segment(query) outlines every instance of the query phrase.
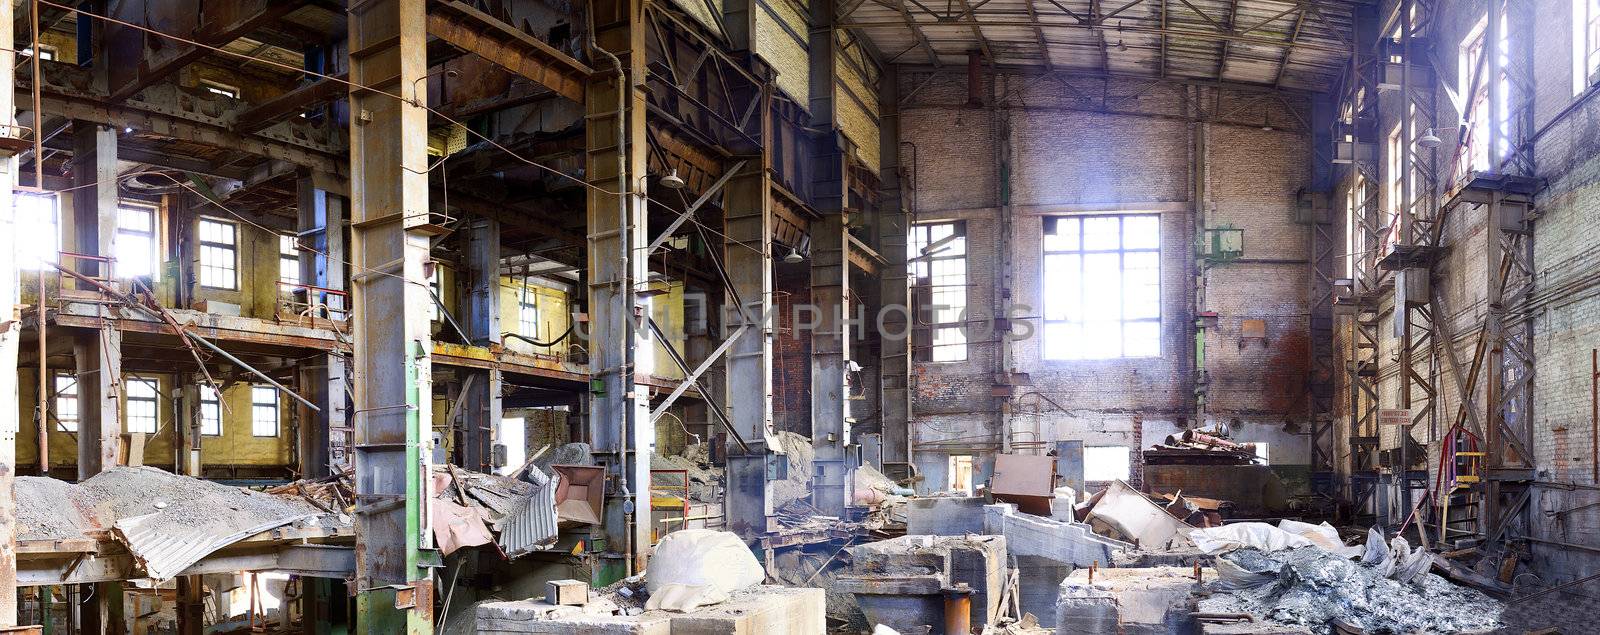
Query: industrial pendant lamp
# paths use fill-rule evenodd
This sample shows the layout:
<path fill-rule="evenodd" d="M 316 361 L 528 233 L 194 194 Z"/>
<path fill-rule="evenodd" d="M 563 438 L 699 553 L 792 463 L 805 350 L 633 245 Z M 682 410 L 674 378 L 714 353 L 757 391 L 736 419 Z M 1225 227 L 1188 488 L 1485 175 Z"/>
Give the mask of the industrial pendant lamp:
<path fill-rule="evenodd" d="M 795 248 L 791 247 L 789 253 L 783 257 L 783 262 L 790 264 L 794 264 L 802 262 L 803 258 Z"/>
<path fill-rule="evenodd" d="M 1437 136 L 1432 128 L 1424 129 L 1423 135 L 1418 139 L 1417 143 L 1420 147 L 1429 149 L 1438 147 L 1442 143 L 1441 139 Z"/>
<path fill-rule="evenodd" d="M 660 180 L 661 185 L 669 189 L 680 189 L 684 187 L 685 183 L 683 179 L 679 177 L 675 168 L 672 168 L 667 175 L 663 176 Z"/>

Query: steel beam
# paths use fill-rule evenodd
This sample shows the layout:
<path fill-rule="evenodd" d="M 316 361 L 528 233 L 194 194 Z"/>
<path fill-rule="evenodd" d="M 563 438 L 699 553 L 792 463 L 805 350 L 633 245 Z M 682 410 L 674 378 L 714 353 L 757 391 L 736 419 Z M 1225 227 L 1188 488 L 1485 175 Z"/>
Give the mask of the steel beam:
<path fill-rule="evenodd" d="M 912 471 L 912 449 L 910 441 L 910 421 L 912 413 L 910 340 L 910 291 L 906 264 L 909 227 L 908 203 L 911 199 L 906 182 L 901 179 L 899 122 L 900 102 L 897 67 L 887 66 L 880 79 L 879 100 L 881 112 L 880 154 L 882 166 L 880 173 L 881 199 L 874 225 L 878 251 L 885 261 L 878 277 L 878 316 L 874 318 L 874 329 L 879 332 L 879 418 L 882 434 L 882 461 L 885 474 L 895 479 L 908 478 Z"/>
<path fill-rule="evenodd" d="M 724 329 L 749 326 L 735 341 L 726 364 L 727 404 L 736 429 L 749 445 L 749 452 L 729 455 L 726 506 L 727 526 L 747 541 L 755 540 L 768 531 L 772 511 L 767 487 L 769 452 L 776 441 L 771 432 L 772 326 L 767 319 L 772 305 L 773 275 L 771 236 L 774 221 L 770 156 L 764 151 L 759 155 L 743 157 L 752 169 L 746 169 L 726 186 L 724 255 L 730 284 L 725 306 L 738 309 L 724 312 Z M 768 147 L 771 136 L 770 113 L 773 86 L 767 83 L 763 87 L 759 112 L 762 148 Z"/>
<path fill-rule="evenodd" d="M 430 253 L 428 189 L 426 92 L 427 58 L 425 0 L 375 0 L 353 6 L 348 17 L 351 82 L 404 97 L 404 101 L 362 89 L 351 89 L 350 169 L 352 234 L 355 431 L 354 436 L 357 548 L 355 585 L 358 633 L 431 633 L 433 626 L 433 589 L 423 550 L 432 546 L 425 507 L 430 479 L 431 341 L 427 308 L 432 300 L 423 270 Z"/>
<path fill-rule="evenodd" d="M 307 289 L 304 294 L 312 316 L 340 320 L 348 318 L 345 296 L 328 292 L 343 290 L 346 284 L 345 261 L 348 257 L 343 230 L 346 200 L 320 186 L 317 179 L 307 174 L 297 181 L 298 204 L 296 243 L 300 245 L 299 280 L 318 289 Z M 322 364 L 303 364 L 300 368 L 302 389 L 318 408 L 316 412 L 302 412 L 308 433 L 301 435 L 302 475 L 309 477 L 323 476 L 341 471 L 349 467 L 348 356 L 344 351 L 330 351 L 322 357 Z"/>
<path fill-rule="evenodd" d="M 652 346 L 635 317 L 649 312 L 637 295 L 647 281 L 647 261 L 635 253 L 647 244 L 647 207 L 645 196 L 647 161 L 646 123 L 644 2 L 640 0 L 599 0 L 591 5 L 599 59 L 614 64 L 591 75 L 585 90 L 587 209 L 587 290 L 590 321 L 589 360 L 592 388 L 588 420 L 590 441 L 599 460 L 607 466 L 610 479 L 600 537 L 606 561 L 595 569 L 595 583 L 604 584 L 642 568 L 650 543 L 649 461 L 655 437 L 638 377 L 650 375 Z"/>
<path fill-rule="evenodd" d="M 157 37 L 125 27 L 118 28 L 139 39 L 147 57 L 137 65 L 135 74 L 124 83 L 111 87 L 111 101 L 123 100 L 157 83 L 186 66 L 212 53 L 210 47 L 221 47 L 274 22 L 305 4 L 308 0 L 246 0 L 220 3 L 180 3 L 152 2 L 149 9 L 157 13 L 163 10 L 181 12 L 199 11 L 202 22 L 193 37 L 203 46 L 161 39 L 155 47 L 144 47 L 141 42 Z M 163 16 L 144 16 L 153 28 L 167 22 Z"/>
<path fill-rule="evenodd" d="M 547 88 L 559 95 L 578 103 L 583 103 L 585 82 L 593 71 L 587 66 L 544 42 L 458 0 L 434 0 L 429 2 L 428 33 L 455 47 L 479 56 L 498 66 Z"/>
<path fill-rule="evenodd" d="M 500 255 L 499 222 L 489 218 L 473 218 L 466 223 L 465 231 L 466 299 L 462 325 L 473 345 L 493 347 L 501 342 L 499 265 Z M 474 379 L 463 384 L 463 422 L 462 445 L 458 457 L 462 467 L 481 472 L 490 472 L 494 469 L 492 447 L 499 436 L 496 432 L 501 424 L 503 408 L 501 398 L 502 378 L 500 370 L 460 369 L 461 376 Z M 524 434 L 522 430 L 507 430 L 506 433 Z"/>
<path fill-rule="evenodd" d="M 814 2 L 811 11 L 812 29 L 809 47 L 811 126 L 821 132 L 811 148 L 813 205 L 823 217 L 810 223 L 811 255 L 811 302 L 820 312 L 820 318 L 810 334 L 811 366 L 811 434 L 814 451 L 813 503 L 823 514 L 843 517 L 848 500 L 846 449 L 850 444 L 848 373 L 849 353 L 849 243 L 845 217 L 848 174 L 845 161 L 845 140 L 837 125 L 837 67 L 840 55 L 834 28 L 833 2 Z"/>

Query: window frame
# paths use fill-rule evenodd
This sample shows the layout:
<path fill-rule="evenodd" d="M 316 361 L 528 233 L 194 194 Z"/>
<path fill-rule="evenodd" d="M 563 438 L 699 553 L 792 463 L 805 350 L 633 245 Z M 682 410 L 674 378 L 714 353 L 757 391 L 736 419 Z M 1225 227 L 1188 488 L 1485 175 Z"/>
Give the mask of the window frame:
<path fill-rule="evenodd" d="M 122 245 L 117 246 L 114 263 L 115 277 L 119 279 L 126 279 L 141 275 L 150 277 L 153 285 L 159 278 L 160 262 L 159 253 L 160 249 L 158 232 L 160 209 L 156 205 L 140 201 L 128 200 L 119 200 L 116 235 L 119 241 L 131 236 L 137 236 L 147 241 L 149 248 L 144 256 L 146 262 L 149 266 L 147 271 L 134 274 L 125 273 L 123 260 Z M 137 212 L 147 214 L 149 219 L 148 229 L 130 229 L 123 226 L 124 212 Z"/>
<path fill-rule="evenodd" d="M 218 437 L 223 436 L 223 430 L 224 420 L 222 406 L 222 393 L 208 384 L 202 383 L 199 387 L 199 404 L 200 432 L 201 436 L 207 436 Z M 215 417 L 208 417 L 207 412 L 208 407 L 214 407 Z"/>
<path fill-rule="evenodd" d="M 251 385 L 251 431 L 252 437 L 261 438 L 276 438 L 280 436 L 282 424 L 281 416 L 281 399 L 276 388 L 265 385 Z M 272 434 L 261 434 L 262 426 L 265 422 L 261 416 L 261 410 L 270 408 L 272 429 Z M 263 395 L 270 395 L 271 399 L 270 403 L 264 401 Z"/>
<path fill-rule="evenodd" d="M 63 432 L 74 433 L 78 432 L 81 419 L 81 410 L 79 384 L 77 377 L 74 373 L 56 372 L 53 376 L 52 386 L 54 394 L 54 413 L 56 417 L 56 429 Z M 69 404 L 72 415 L 70 420 L 61 416 L 66 411 Z M 65 386 L 61 385 L 63 381 L 67 382 Z"/>
<path fill-rule="evenodd" d="M 124 377 L 123 431 L 130 434 L 141 433 L 153 435 L 160 431 L 160 414 L 161 392 L 159 380 L 135 376 Z M 144 424 L 135 429 L 134 402 L 142 404 L 148 403 L 151 413 L 148 418 L 139 414 L 140 424 L 148 423 L 148 430 Z M 149 388 L 152 394 L 135 396 L 134 386 L 144 386 Z"/>
<path fill-rule="evenodd" d="M 947 460 L 946 491 L 954 492 L 959 491 L 963 492 L 968 496 L 973 496 L 976 492 L 977 461 L 975 456 L 971 454 L 949 454 Z M 963 465 L 965 470 L 964 478 L 962 478 Z"/>
<path fill-rule="evenodd" d="M 1057 215 L 1044 217 L 1041 228 L 1040 291 L 1042 300 L 1040 310 L 1040 360 L 1053 364 L 1148 359 L 1159 359 L 1166 353 L 1163 328 L 1165 316 L 1162 254 L 1163 216 L 1160 212 L 1130 212 Z M 1122 300 L 1117 319 L 1119 334 L 1117 356 L 1054 356 L 1047 341 L 1052 325 L 1077 325 L 1080 329 L 1091 321 L 1081 319 L 1074 321 L 1069 318 L 1051 318 L 1047 298 L 1051 292 L 1046 283 L 1052 276 L 1049 266 L 1051 256 L 1079 256 L 1079 307 L 1086 306 L 1086 286 L 1080 283 L 1089 276 L 1082 266 L 1085 257 L 1097 254 L 1117 254 L 1119 293 Z M 1155 317 L 1125 318 L 1127 284 L 1125 279 L 1128 268 L 1127 258 L 1129 254 L 1155 254 Z M 1084 243 L 1086 220 L 1118 218 L 1118 245 L 1116 249 L 1086 249 Z M 1155 352 L 1147 355 L 1128 355 L 1127 350 L 1127 327 L 1129 323 L 1155 324 Z M 1128 218 L 1149 218 L 1155 221 L 1156 235 L 1153 247 L 1126 247 L 1126 223 Z M 1063 221 L 1076 221 L 1079 233 L 1076 249 L 1050 248 L 1047 236 L 1054 234 Z"/>
<path fill-rule="evenodd" d="M 31 253 L 34 241 L 19 241 L 17 245 L 17 269 L 28 271 L 41 271 L 50 269 L 49 265 L 59 262 L 62 244 L 61 229 L 60 197 L 54 193 L 45 193 L 17 191 L 13 199 L 13 206 L 18 222 L 18 235 L 31 237 L 41 232 L 48 226 L 51 244 L 45 258 L 34 258 L 41 254 Z M 29 206 L 19 205 L 23 201 L 47 201 L 49 222 L 41 223 L 36 214 L 37 210 Z"/>
<path fill-rule="evenodd" d="M 1572 63 L 1573 97 L 1581 96 L 1593 86 L 1600 83 L 1600 0 L 1572 0 L 1572 21 L 1573 31 Z"/>
<path fill-rule="evenodd" d="M 916 363 L 958 363 L 968 361 L 971 353 L 966 328 L 970 299 L 968 292 L 970 288 L 966 222 L 963 218 L 915 223 L 907 230 L 907 272 L 914 305 L 911 309 L 912 335 L 911 350 Z M 959 274 L 948 272 L 939 274 L 940 278 L 960 275 L 961 282 L 957 284 L 934 284 L 936 263 L 948 263 L 959 262 Z M 952 296 L 959 296 L 959 306 L 953 303 L 940 305 L 945 307 L 943 311 L 954 312 L 956 320 L 937 320 L 936 302 L 954 300 Z M 938 228 L 949 227 L 950 234 L 936 240 L 932 237 Z M 958 341 L 941 342 L 941 338 L 952 336 Z M 920 252 L 933 247 L 933 252 L 926 254 Z M 959 251 L 951 254 L 939 255 L 947 251 Z M 959 249 L 949 243 L 959 242 Z"/>
<path fill-rule="evenodd" d="M 208 94 L 218 95 L 229 99 L 237 101 L 242 98 L 242 89 L 238 87 L 207 79 L 201 79 L 199 82 L 200 88 Z"/>
<path fill-rule="evenodd" d="M 1491 70 L 1489 54 L 1498 53 L 1502 58 L 1506 58 L 1509 39 L 1506 16 L 1501 15 L 1500 41 L 1491 46 L 1488 40 L 1488 16 L 1486 12 L 1477 20 L 1458 45 L 1457 70 L 1457 94 L 1463 95 L 1467 143 L 1462 144 L 1457 160 L 1458 179 L 1464 178 L 1474 172 L 1492 171 L 1509 150 L 1510 113 L 1509 104 L 1511 87 L 1506 62 L 1501 64 L 1502 72 L 1497 79 L 1474 84 L 1474 78 L 1486 78 Z M 1500 84 L 1500 93 L 1503 101 L 1500 110 L 1505 120 L 1498 122 L 1489 121 L 1494 110 L 1489 102 L 1491 93 L 1491 81 Z M 1501 148 L 1489 148 L 1496 127 L 1500 130 Z"/>
<path fill-rule="evenodd" d="M 291 285 L 301 285 L 300 258 L 300 250 L 298 244 L 298 235 L 292 234 L 278 234 L 279 241 L 278 250 L 279 274 L 279 282 Z M 285 271 L 293 271 L 292 277 L 285 276 Z"/>
<path fill-rule="evenodd" d="M 207 216 L 200 216 L 196 224 L 197 250 L 196 255 L 200 286 L 205 289 L 228 291 L 238 291 L 240 287 L 239 259 L 240 227 L 238 223 Z M 231 236 L 231 242 L 221 242 L 204 239 L 204 228 L 208 223 L 216 226 L 228 228 Z M 223 250 L 228 253 L 231 263 L 227 266 L 207 263 L 208 248 L 214 250 Z M 220 286 L 208 283 L 207 270 L 227 272 L 229 286 Z"/>
<path fill-rule="evenodd" d="M 528 282 L 524 281 L 522 291 L 518 298 L 518 334 L 537 340 L 539 336 L 540 314 L 538 303 L 538 293 Z M 528 318 L 529 311 L 533 312 L 531 323 Z"/>

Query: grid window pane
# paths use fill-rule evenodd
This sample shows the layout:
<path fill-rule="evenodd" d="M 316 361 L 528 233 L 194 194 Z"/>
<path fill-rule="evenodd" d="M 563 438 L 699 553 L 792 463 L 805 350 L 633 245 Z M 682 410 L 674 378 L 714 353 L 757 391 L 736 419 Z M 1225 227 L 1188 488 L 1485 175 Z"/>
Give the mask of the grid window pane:
<path fill-rule="evenodd" d="M 157 431 L 159 422 L 158 407 L 159 390 L 155 381 L 135 378 L 127 378 L 124 388 L 126 393 L 125 408 L 125 431 L 132 433 L 143 433 L 152 434 Z"/>
<path fill-rule="evenodd" d="M 54 378 L 54 388 L 56 393 L 55 404 L 55 413 L 59 429 L 68 432 L 77 432 L 79 421 L 79 412 L 78 389 L 76 378 L 72 375 L 66 374 L 57 374 Z"/>
<path fill-rule="evenodd" d="M 222 417 L 220 397 L 215 389 L 208 385 L 200 385 L 200 394 L 201 435 L 209 436 L 220 436 L 222 432 Z"/>
<path fill-rule="evenodd" d="M 124 205 L 118 209 L 118 225 L 116 241 L 114 270 L 117 276 L 122 278 L 151 276 L 156 270 L 156 246 L 154 230 L 154 222 L 155 212 L 153 208 L 133 205 Z"/>
<path fill-rule="evenodd" d="M 200 277 L 202 286 L 223 289 L 237 289 L 237 227 L 231 223 L 202 219 L 199 223 L 200 247 Z"/>
<path fill-rule="evenodd" d="M 967 269 L 965 243 L 966 239 L 965 225 L 959 221 L 916 225 L 911 228 L 908 240 L 908 273 L 915 290 L 914 296 L 919 304 L 914 311 L 918 336 L 915 352 L 919 361 L 961 361 L 967 359 L 967 335 L 964 330 L 967 305 Z"/>
<path fill-rule="evenodd" d="M 49 264 L 57 262 L 60 244 L 57 201 L 56 196 L 16 193 L 14 197 L 17 235 L 27 238 L 16 242 L 17 265 L 23 269 L 46 269 Z"/>
<path fill-rule="evenodd" d="M 1160 216 L 1151 214 L 1061 218 L 1044 226 L 1055 230 L 1046 234 L 1043 262 L 1043 356 L 1047 359 L 1070 360 L 1160 356 Z M 1062 232 L 1079 232 L 1079 240 L 1067 239 Z"/>
<path fill-rule="evenodd" d="M 291 235 L 279 235 L 280 282 L 287 283 L 292 285 L 300 283 L 299 251 L 296 242 L 296 237 Z"/>
<path fill-rule="evenodd" d="M 267 386 L 252 386 L 252 435 L 258 437 L 277 437 L 280 424 L 279 417 L 278 395 L 275 388 Z"/>

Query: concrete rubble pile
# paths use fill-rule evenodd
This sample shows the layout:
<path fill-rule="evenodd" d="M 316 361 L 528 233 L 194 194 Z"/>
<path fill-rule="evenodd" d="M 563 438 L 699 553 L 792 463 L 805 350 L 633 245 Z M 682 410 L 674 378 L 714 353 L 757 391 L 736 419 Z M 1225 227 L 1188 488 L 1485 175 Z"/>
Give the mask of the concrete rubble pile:
<path fill-rule="evenodd" d="M 708 444 L 688 445 L 682 455 L 671 455 L 653 454 L 651 460 L 652 473 L 669 470 L 680 470 L 686 473 L 689 480 L 689 496 L 691 500 L 703 503 L 720 503 L 723 497 L 724 469 L 712 464 Z M 665 496 L 682 495 L 682 481 L 671 474 L 652 474 L 652 489 L 655 494 Z"/>
<path fill-rule="evenodd" d="M 1456 585 L 1428 571 L 1435 557 L 1420 547 L 1412 550 L 1400 536 L 1386 543 L 1381 533 L 1373 529 L 1364 548 L 1328 548 L 1325 540 L 1292 541 L 1258 532 L 1264 539 L 1230 541 L 1216 559 L 1218 578 L 1211 596 L 1198 601 L 1200 614 L 1248 614 L 1261 623 L 1298 627 L 1320 635 L 1350 629 L 1376 633 L 1449 632 L 1485 632 L 1499 628 L 1503 604 L 1474 589 Z M 1324 525 L 1323 535 L 1332 534 L 1332 528 Z M 1196 536 L 1197 542 L 1208 543 L 1206 536 Z M 1359 551 L 1359 560 L 1350 559 Z"/>
<path fill-rule="evenodd" d="M 778 635 L 814 635 L 826 631 L 824 592 L 818 589 L 763 585 L 764 571 L 744 543 L 733 533 L 700 529 L 686 529 L 671 533 L 656 545 L 648 570 L 596 591 L 577 580 L 550 581 L 544 597 L 510 601 L 479 602 L 475 607 L 476 634 L 540 633 L 553 634 L 604 633 L 648 635 L 732 633 L 758 633 Z"/>

